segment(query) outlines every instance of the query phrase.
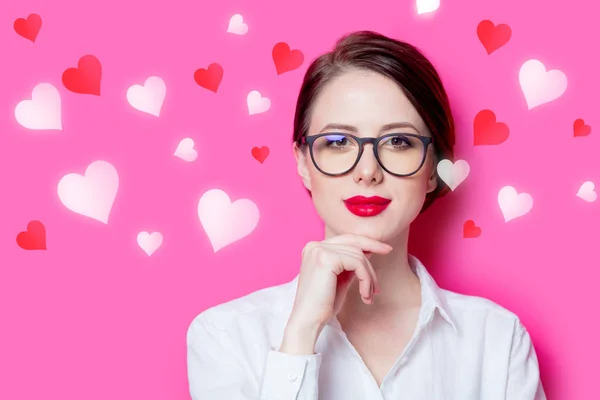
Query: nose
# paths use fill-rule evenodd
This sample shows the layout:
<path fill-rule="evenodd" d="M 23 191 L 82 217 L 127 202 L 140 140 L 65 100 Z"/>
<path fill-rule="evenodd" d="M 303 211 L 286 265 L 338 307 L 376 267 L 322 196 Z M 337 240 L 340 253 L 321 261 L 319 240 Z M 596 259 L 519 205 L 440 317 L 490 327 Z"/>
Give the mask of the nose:
<path fill-rule="evenodd" d="M 371 143 L 365 143 L 364 145 L 363 152 L 353 172 L 353 178 L 356 183 L 362 182 L 371 184 L 380 182 L 383 177 L 383 171 L 376 158 L 374 153 L 373 144 Z"/>

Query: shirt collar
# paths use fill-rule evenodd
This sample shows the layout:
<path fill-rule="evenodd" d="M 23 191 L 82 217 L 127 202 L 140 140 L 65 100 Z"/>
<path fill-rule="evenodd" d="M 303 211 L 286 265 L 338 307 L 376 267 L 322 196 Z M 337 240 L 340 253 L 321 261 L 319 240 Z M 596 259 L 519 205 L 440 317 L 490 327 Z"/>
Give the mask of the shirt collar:
<path fill-rule="evenodd" d="M 436 308 L 444 320 L 452 326 L 454 332 L 459 333 L 445 294 L 443 290 L 437 284 L 426 268 L 417 257 L 409 254 L 408 258 L 410 266 L 419 278 L 421 284 L 422 302 L 420 314 L 420 318 L 425 318 L 428 323 L 434 316 Z"/>

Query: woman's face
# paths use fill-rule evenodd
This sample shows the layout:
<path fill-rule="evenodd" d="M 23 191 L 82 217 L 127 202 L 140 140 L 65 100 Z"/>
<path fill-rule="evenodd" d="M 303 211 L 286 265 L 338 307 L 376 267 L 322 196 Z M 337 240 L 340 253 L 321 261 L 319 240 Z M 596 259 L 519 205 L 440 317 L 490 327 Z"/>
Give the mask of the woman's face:
<path fill-rule="evenodd" d="M 326 237 L 348 233 L 360 234 L 382 241 L 388 241 L 404 233 L 421 209 L 427 194 L 436 188 L 433 160 L 433 146 L 429 145 L 426 161 L 417 173 L 408 177 L 397 177 L 384 171 L 376 161 L 371 144 L 365 144 L 364 151 L 356 167 L 345 175 L 332 177 L 321 173 L 312 162 L 308 149 L 304 152 L 294 148 L 298 164 L 298 171 L 306 188 L 312 192 L 312 197 L 316 210 L 326 226 Z M 334 141 L 340 137 L 333 134 L 349 133 L 359 137 L 377 137 L 388 133 L 430 135 L 422 119 L 399 87 L 391 80 L 379 74 L 362 71 L 350 71 L 331 81 L 322 89 L 313 106 L 308 136 L 323 133 L 332 133 L 325 144 L 337 146 L 320 153 L 338 157 L 345 157 L 347 141 Z M 385 209 L 376 215 L 360 216 L 361 206 L 347 206 L 345 200 L 355 196 L 377 196 L 391 200 Z M 398 127 L 385 130 L 384 126 L 395 123 L 408 123 L 412 126 Z M 361 211 L 371 212 L 375 209 L 366 206 Z M 396 146 L 403 143 L 396 141 L 387 143 Z M 401 152 L 394 150 L 394 154 L 402 156 Z M 335 123 L 335 128 L 327 127 Z M 339 127 L 346 124 L 346 128 Z"/>

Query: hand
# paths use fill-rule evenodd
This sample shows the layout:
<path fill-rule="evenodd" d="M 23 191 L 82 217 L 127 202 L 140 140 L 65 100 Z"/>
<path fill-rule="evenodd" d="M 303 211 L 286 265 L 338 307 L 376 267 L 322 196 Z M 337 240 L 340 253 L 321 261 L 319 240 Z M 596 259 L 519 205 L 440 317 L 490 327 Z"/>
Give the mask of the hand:
<path fill-rule="evenodd" d="M 364 236 L 349 234 L 345 234 L 318 242 L 310 242 L 304 247 L 302 255 L 302 263 L 299 275 L 297 292 L 281 349 L 286 349 L 289 343 L 296 350 L 292 352 L 308 353 L 308 347 L 313 348 L 321 330 L 331 317 L 339 312 L 345 300 L 349 288 L 354 279 L 359 279 L 359 291 L 365 304 L 372 304 L 374 293 L 379 292 L 379 284 L 374 270 L 368 259 L 369 253 L 387 254 L 392 250 L 391 246 Z"/>

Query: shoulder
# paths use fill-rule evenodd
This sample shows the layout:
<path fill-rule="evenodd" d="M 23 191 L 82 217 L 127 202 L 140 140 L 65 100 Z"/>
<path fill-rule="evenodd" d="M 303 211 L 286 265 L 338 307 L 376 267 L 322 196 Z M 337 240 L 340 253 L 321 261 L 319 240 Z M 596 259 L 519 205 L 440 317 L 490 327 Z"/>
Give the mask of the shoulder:
<path fill-rule="evenodd" d="M 226 331 L 230 336 L 240 335 L 251 332 L 255 334 L 267 334 L 271 331 L 279 328 L 286 311 L 293 301 L 293 294 L 295 287 L 295 278 L 289 282 L 260 289 L 206 309 L 193 318 L 188 329 L 188 341 L 197 331 L 220 332 Z"/>

